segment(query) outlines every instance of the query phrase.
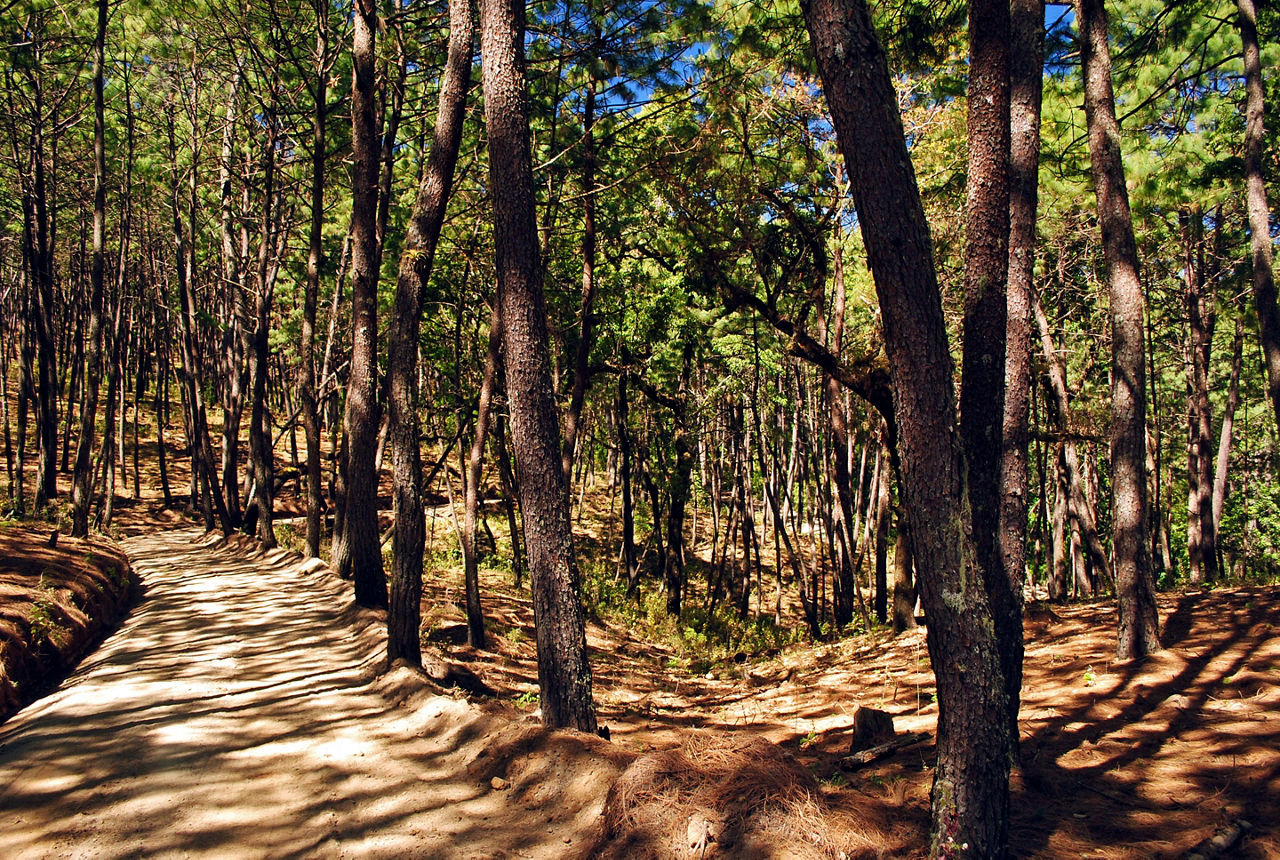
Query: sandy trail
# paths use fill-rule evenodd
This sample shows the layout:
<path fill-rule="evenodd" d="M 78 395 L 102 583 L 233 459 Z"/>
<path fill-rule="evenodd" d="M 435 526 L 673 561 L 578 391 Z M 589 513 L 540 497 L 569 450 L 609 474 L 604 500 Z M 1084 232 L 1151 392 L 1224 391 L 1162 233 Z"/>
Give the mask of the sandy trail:
<path fill-rule="evenodd" d="M 412 707 L 393 707 L 386 680 L 374 680 L 381 663 L 382 636 L 373 613 L 352 609 L 346 587 L 328 569 L 283 552 L 249 555 L 240 547 L 209 545 L 198 530 L 185 530 L 133 538 L 125 545 L 146 587 L 144 599 L 125 623 L 59 690 L 15 716 L 0 732 L 0 857 L 405 857 L 562 857 L 592 825 L 599 809 L 591 779 L 561 787 L 557 798 L 491 789 L 488 771 L 466 768 L 505 725 L 449 697 L 417 696 Z M 566 803 L 565 792 L 582 794 Z"/>

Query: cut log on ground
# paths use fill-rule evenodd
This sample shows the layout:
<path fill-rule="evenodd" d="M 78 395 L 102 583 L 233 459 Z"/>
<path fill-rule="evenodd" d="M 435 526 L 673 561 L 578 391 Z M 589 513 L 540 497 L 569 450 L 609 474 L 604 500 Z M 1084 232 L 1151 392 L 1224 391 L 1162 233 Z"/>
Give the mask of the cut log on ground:
<path fill-rule="evenodd" d="M 901 735 L 881 744 L 841 758 L 840 767 L 844 770 L 855 770 L 887 756 L 897 751 L 916 744 L 929 738 L 930 734 L 926 732 L 920 732 Z"/>

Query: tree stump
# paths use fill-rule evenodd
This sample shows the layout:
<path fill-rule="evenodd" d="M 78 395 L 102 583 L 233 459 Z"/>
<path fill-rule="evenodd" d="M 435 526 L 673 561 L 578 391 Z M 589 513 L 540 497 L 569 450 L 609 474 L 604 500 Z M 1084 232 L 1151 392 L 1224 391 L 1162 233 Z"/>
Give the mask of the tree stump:
<path fill-rule="evenodd" d="M 849 750 L 850 754 L 883 744 L 893 739 L 895 733 L 892 716 L 886 712 L 874 708 L 860 707 L 855 714 L 855 727 L 854 734 Z"/>

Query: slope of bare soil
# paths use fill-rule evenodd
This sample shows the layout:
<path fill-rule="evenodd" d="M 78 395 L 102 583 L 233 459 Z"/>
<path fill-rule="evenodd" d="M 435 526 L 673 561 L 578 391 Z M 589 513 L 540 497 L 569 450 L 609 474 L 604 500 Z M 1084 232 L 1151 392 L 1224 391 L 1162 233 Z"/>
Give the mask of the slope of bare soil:
<path fill-rule="evenodd" d="M 132 604 L 136 582 L 126 556 L 115 542 L 99 537 L 83 540 L 58 535 L 51 540 L 52 528 L 37 529 L 8 524 L 0 528 L 0 723 L 20 707 L 45 692 L 111 631 Z"/>
<path fill-rule="evenodd" d="M 1107 601 L 1076 607 L 1033 607 L 1028 615 L 1028 640 L 1021 724 L 1023 768 L 1014 778 L 1012 846 L 1018 856 L 1140 858 L 1184 856 L 1223 826 L 1246 820 L 1252 827 L 1231 857 L 1280 857 L 1280 647 L 1280 602 L 1270 588 L 1244 588 L 1166 595 L 1159 598 L 1167 650 L 1142 662 L 1114 661 L 1114 604 Z M 933 744 L 923 742 L 871 767 L 844 774 L 838 760 L 848 752 L 856 708 L 865 705 L 889 711 L 899 732 L 936 732 L 937 707 L 923 628 L 892 639 L 884 632 L 823 645 L 793 646 L 778 656 L 695 676 L 669 669 L 673 654 L 621 627 L 596 620 L 589 628 L 601 717 L 618 745 L 640 752 L 687 745 L 691 734 L 740 739 L 764 738 L 792 752 L 820 781 L 826 826 L 842 829 L 841 844 L 891 856 L 918 856 L 926 845 Z M 537 688 L 529 606 L 495 578 L 486 585 L 499 636 L 493 654 L 478 654 L 461 645 L 441 645 L 453 659 L 463 660 L 510 702 Z M 435 593 L 438 630 L 449 631 L 455 618 L 451 586 Z"/>

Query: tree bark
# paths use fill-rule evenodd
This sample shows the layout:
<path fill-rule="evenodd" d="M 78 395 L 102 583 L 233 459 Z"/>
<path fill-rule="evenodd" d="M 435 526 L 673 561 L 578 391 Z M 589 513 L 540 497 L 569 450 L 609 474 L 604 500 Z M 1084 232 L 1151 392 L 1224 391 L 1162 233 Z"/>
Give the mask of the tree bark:
<path fill-rule="evenodd" d="M 1009 414 L 1006 386 L 1006 353 L 1008 349 L 1011 204 L 1010 0 L 975 0 L 969 3 L 970 68 L 967 101 L 968 158 L 965 260 L 965 285 L 960 416 L 968 474 L 968 491 L 975 544 L 989 597 L 1005 686 L 1009 741 L 1016 761 L 1023 647 L 1022 616 L 1023 571 L 1005 569 L 1005 548 L 1012 543 L 1023 544 L 1026 515 L 1019 520 L 1002 518 L 1007 489 L 1002 479 L 1026 480 L 1015 473 L 1019 465 L 1025 473 L 1025 439 L 1004 439 L 1005 422 L 1020 417 Z M 1026 402 L 1026 376 L 1014 379 L 1023 388 L 1015 394 Z M 1028 171 L 1034 186 L 1036 171 L 1034 155 Z M 1025 424 L 1025 404 L 1020 419 Z"/>
<path fill-rule="evenodd" d="M 633 492 L 632 483 L 633 454 L 629 424 L 629 408 L 628 385 L 631 370 L 624 366 L 618 376 L 617 417 L 617 429 L 619 452 L 619 473 L 622 501 L 622 543 L 620 557 L 626 577 L 628 597 L 636 597 L 639 581 L 639 568 L 635 557 Z"/>
<path fill-rule="evenodd" d="M 889 588 L 888 565 L 888 536 L 890 520 L 892 488 L 891 484 L 889 456 L 887 449 L 886 432 L 882 421 L 878 456 L 876 502 L 874 519 L 875 583 L 874 609 L 878 621 L 883 624 L 888 622 L 888 592 Z"/>
<path fill-rule="evenodd" d="M 378 473 L 375 464 L 380 412 L 377 396 L 377 312 L 378 254 L 377 215 L 379 188 L 379 143 L 376 131 L 375 113 L 377 5 L 371 0 L 356 0 L 353 31 L 352 144 L 352 350 L 344 423 L 347 444 L 346 495 L 343 539 L 335 542 L 335 564 L 340 574 L 349 571 L 354 580 L 355 600 L 363 606 L 381 607 L 387 604 L 387 587 L 383 572 L 377 518 Z"/>
<path fill-rule="evenodd" d="M 274 296 L 276 239 L 276 147 L 279 131 L 275 101 L 280 81 L 273 74 L 270 100 L 259 120 L 265 128 L 262 208 L 256 277 L 257 283 L 254 322 L 250 340 L 251 407 L 250 412 L 250 454 L 254 491 L 250 502 L 256 512 L 254 518 L 257 538 L 264 548 L 274 548 L 276 544 L 273 522 L 274 494 L 274 460 L 267 397 L 270 351 L 270 314 Z"/>
<path fill-rule="evenodd" d="M 319 411 L 315 359 L 315 330 L 318 305 L 321 261 L 323 256 L 324 194 L 326 151 L 327 85 L 330 66 L 329 27 L 329 3 L 317 1 L 314 6 L 317 21 L 316 74 L 313 93 L 310 203 L 310 214 L 306 284 L 304 289 L 298 376 L 301 416 L 305 434 L 306 456 L 307 518 L 306 533 L 307 555 L 318 558 L 323 527 L 323 505 Z"/>
<path fill-rule="evenodd" d="M 860 0 L 808 0 L 803 9 L 836 133 L 848 172 L 881 307 L 899 442 L 903 499 L 910 513 L 909 539 L 914 559 L 922 560 L 920 586 L 928 619 L 928 643 L 939 692 L 938 758 L 932 794 L 932 850 L 935 855 L 1001 857 L 1007 850 L 1009 799 L 1009 729 L 1004 675 L 966 497 L 964 452 L 957 428 L 952 366 L 928 227 L 904 138 L 898 104 L 883 51 L 876 40 L 866 4 Z"/>
<path fill-rule="evenodd" d="M 1043 79 L 1044 0 L 1012 0 L 1010 24 L 1010 187 L 1008 280 L 1005 340 L 1005 390 L 1000 471 L 999 543 L 1003 569 L 1009 583 L 1009 600 L 1006 604 L 1008 635 L 1016 638 L 1003 654 L 1015 752 L 1022 671 L 1022 615 L 1026 577 L 1026 533 L 1028 513 L 1028 458 L 1032 355 L 1031 299 L 1035 267 L 1041 108 Z"/>
<path fill-rule="evenodd" d="M 399 265 L 394 314 L 389 333 L 389 391 L 390 440 L 393 452 L 393 491 L 395 519 L 388 628 L 388 663 L 402 659 L 414 665 L 421 665 L 419 632 L 424 542 L 424 507 L 422 497 L 420 422 L 418 414 L 418 353 L 421 316 L 454 177 L 470 80 L 474 33 L 471 0 L 450 0 L 448 53 L 439 94 L 433 145 L 421 182 Z M 483 626 L 478 640 L 471 643 L 477 647 L 483 646 Z"/>
<path fill-rule="evenodd" d="M 33 384 L 36 418 L 38 467 L 34 504 L 37 512 L 56 499 L 57 433 L 57 374 L 53 324 L 54 304 L 54 245 L 45 162 L 45 108 L 43 85 L 33 74 L 34 112 L 31 135 L 31 177 L 29 189 L 24 188 L 24 224 L 29 261 L 28 269 L 31 298 L 29 307 L 35 346 L 35 365 Z"/>
<path fill-rule="evenodd" d="M 1260 338 L 1263 350 L 1268 390 L 1277 426 L 1280 430 L 1280 310 L 1278 306 L 1273 266 L 1273 251 L 1264 170 L 1265 131 L 1264 127 L 1265 97 L 1257 29 L 1256 0 L 1237 0 L 1238 20 L 1243 50 L 1246 85 L 1245 157 L 1246 199 L 1251 237 L 1254 300 L 1259 322 Z"/>
<path fill-rule="evenodd" d="M 90 313 L 88 337 L 88 361 L 80 411 L 80 428 L 73 478 L 72 509 L 72 535 L 79 537 L 87 536 L 93 481 L 92 465 L 100 378 L 102 371 L 102 323 L 105 268 L 105 224 L 106 186 L 104 71 L 108 0 L 98 0 L 93 66 L 94 138 L 94 193 Z"/>
<path fill-rule="evenodd" d="M 1216 535 L 1220 525 L 1227 489 L 1227 479 L 1233 435 L 1234 417 L 1240 402 L 1240 375 L 1242 367 L 1244 326 L 1242 317 L 1237 317 L 1235 333 L 1233 339 L 1232 362 L 1227 395 L 1220 432 L 1215 464 L 1212 500 L 1212 517 Z"/>
<path fill-rule="evenodd" d="M 496 387 L 502 334 L 499 297 L 495 297 L 495 304 L 491 322 L 488 347 L 478 401 L 474 436 L 467 463 L 463 536 L 464 586 L 466 600 L 468 644 L 478 649 L 485 646 L 485 635 L 479 589 L 478 557 L 476 531 L 481 497 L 483 454 L 491 416 L 492 398 Z"/>
<path fill-rule="evenodd" d="M 1114 568 L 1119 608 L 1117 655 L 1122 659 L 1137 658 L 1160 649 L 1148 526 L 1146 459 L 1146 359 L 1144 337 L 1145 302 L 1127 192 L 1111 77 L 1111 58 L 1108 37 L 1108 19 L 1103 0 L 1075 0 L 1080 38 L 1090 155 L 1109 291 L 1112 335 L 1112 409 L 1111 446 Z"/>
<path fill-rule="evenodd" d="M 584 101 L 582 186 L 583 190 L 582 285 L 579 331 L 579 338 L 575 353 L 573 377 L 570 400 L 566 414 L 562 460 L 567 482 L 571 487 L 572 466 L 580 432 L 581 418 L 590 375 L 589 362 L 594 326 L 596 235 L 596 183 L 595 111 L 596 83 L 593 75 L 588 83 Z M 593 14 L 588 3 L 587 12 Z M 592 27 L 598 29 L 593 18 Z"/>
<path fill-rule="evenodd" d="M 915 614 L 916 590 L 913 581 L 913 565 L 905 522 L 899 510 L 897 535 L 895 540 L 893 577 L 892 626 L 895 634 L 918 627 Z"/>
<path fill-rule="evenodd" d="M 248 382 L 244 358 L 244 327 L 248 325 L 247 314 L 244 310 L 246 290 L 244 282 L 241 252 L 237 247 L 234 225 L 236 219 L 233 206 L 232 165 L 235 149 L 236 108 L 241 77 L 238 71 L 233 75 L 229 88 L 223 128 L 219 175 L 221 252 L 227 311 L 226 330 L 223 336 L 223 370 L 224 376 L 222 446 L 222 493 L 233 526 L 238 527 L 244 523 L 239 494 L 239 442 L 243 405 L 243 392 Z"/>
<path fill-rule="evenodd" d="M 579 595 L 579 575 L 573 548 L 566 483 L 560 455 L 560 432 L 553 395 L 542 272 L 535 221 L 524 54 L 525 10 L 522 0 L 481 0 L 480 11 L 484 98 L 489 139 L 490 183 L 493 206 L 496 270 L 504 325 L 503 358 L 511 416 L 536 627 L 542 718 L 547 725 L 595 732 L 596 719 L 586 647 L 583 611 Z"/>
<path fill-rule="evenodd" d="M 1188 578 L 1192 583 L 1213 582 L 1218 578 L 1216 536 L 1212 508 L 1215 453 L 1212 436 L 1212 407 L 1210 397 L 1210 368 L 1216 313 L 1213 295 L 1207 292 L 1202 213 L 1195 207 L 1182 215 L 1185 251 L 1184 270 L 1188 335 L 1186 343 L 1187 357 L 1186 365 L 1188 432 Z"/>

